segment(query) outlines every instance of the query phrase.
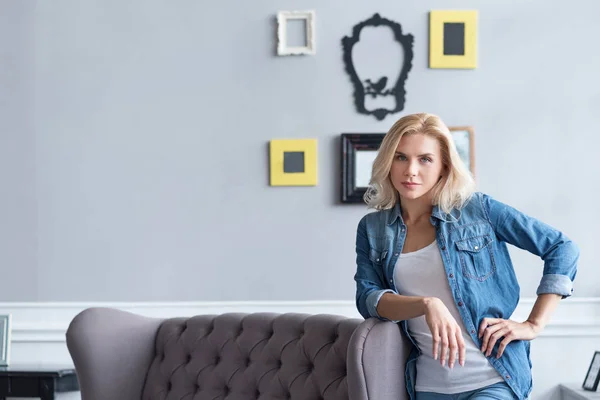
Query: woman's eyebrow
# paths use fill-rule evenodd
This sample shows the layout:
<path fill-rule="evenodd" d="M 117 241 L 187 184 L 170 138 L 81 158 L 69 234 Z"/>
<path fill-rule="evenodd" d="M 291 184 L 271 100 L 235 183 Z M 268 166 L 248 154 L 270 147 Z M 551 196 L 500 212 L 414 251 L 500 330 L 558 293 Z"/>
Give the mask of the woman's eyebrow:
<path fill-rule="evenodd" d="M 424 153 L 426 154 L 422 154 L 417 157 L 430 156 L 434 156 L 434 154 L 430 153 Z M 402 152 L 395 151 L 397 152 L 394 152 L 398 155 L 407 155 Z"/>

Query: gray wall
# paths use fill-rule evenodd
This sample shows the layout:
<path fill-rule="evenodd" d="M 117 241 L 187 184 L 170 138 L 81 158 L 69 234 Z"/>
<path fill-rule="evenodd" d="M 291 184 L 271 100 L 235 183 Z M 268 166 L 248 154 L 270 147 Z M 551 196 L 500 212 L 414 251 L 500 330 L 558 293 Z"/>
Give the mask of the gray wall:
<path fill-rule="evenodd" d="M 563 2 L 551 6 L 545 1 L 389 1 L 334 0 L 322 2 L 300 0 L 208 1 L 0 1 L 0 179 L 2 190 L 0 198 L 0 301 L 152 301 L 353 299 L 355 225 L 367 210 L 363 205 L 339 205 L 339 135 L 344 132 L 385 132 L 401 114 L 424 111 L 440 114 L 449 125 L 473 125 L 476 130 L 477 174 L 479 188 L 567 232 L 581 246 L 582 256 L 575 292 L 582 297 L 600 295 L 593 249 L 598 216 L 594 202 L 600 193 L 597 162 L 599 138 L 595 115 L 600 108 L 600 54 L 591 47 L 600 35 L 600 3 L 595 0 Z M 376 11 L 398 22 L 415 37 L 413 67 L 408 77 L 406 110 L 380 122 L 354 112 L 352 89 L 341 60 L 341 38 Z M 428 70 L 428 10 L 454 8 L 479 9 L 479 64 L 477 70 Z M 307 188 L 269 188 L 267 144 L 272 138 L 318 138 L 319 185 Z M 275 15 L 278 10 L 311 8 L 317 11 L 317 55 L 312 57 L 274 57 Z M 538 258 L 515 250 L 514 259 L 524 296 L 533 296 L 543 268 Z"/>

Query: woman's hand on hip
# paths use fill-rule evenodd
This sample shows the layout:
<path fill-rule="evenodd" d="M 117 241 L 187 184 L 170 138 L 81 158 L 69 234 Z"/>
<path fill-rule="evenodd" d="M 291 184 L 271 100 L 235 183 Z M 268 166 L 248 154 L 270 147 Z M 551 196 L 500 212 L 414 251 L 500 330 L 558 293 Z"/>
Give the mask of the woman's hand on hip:
<path fill-rule="evenodd" d="M 449 368 L 453 368 L 458 353 L 458 360 L 460 365 L 464 367 L 466 353 L 464 341 L 461 328 L 442 301 L 437 298 L 427 298 L 425 305 L 425 318 L 431 332 L 433 341 L 433 357 L 437 360 L 439 354 L 441 366 L 444 366 L 447 359 Z"/>
<path fill-rule="evenodd" d="M 486 356 L 490 356 L 493 348 L 499 339 L 503 338 L 499 346 L 496 358 L 501 357 L 507 345 L 514 340 L 532 340 L 536 338 L 539 333 L 539 328 L 530 322 L 526 321 L 521 323 L 512 320 L 492 318 L 484 318 L 481 323 L 478 336 L 482 339 L 482 345 L 481 350 Z"/>

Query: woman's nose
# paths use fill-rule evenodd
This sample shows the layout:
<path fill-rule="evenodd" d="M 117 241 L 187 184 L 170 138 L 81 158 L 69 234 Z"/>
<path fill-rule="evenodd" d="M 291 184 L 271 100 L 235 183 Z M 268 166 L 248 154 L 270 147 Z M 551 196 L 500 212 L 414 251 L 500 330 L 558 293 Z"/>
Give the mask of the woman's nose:
<path fill-rule="evenodd" d="M 407 167 L 407 170 L 405 171 L 405 175 L 410 176 L 415 176 L 417 172 L 417 167 L 416 163 L 410 161 Z"/>

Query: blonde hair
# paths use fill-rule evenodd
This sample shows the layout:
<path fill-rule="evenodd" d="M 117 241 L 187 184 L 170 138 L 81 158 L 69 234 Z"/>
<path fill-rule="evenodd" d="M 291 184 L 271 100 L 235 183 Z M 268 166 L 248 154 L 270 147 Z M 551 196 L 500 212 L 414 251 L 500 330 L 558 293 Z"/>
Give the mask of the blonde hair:
<path fill-rule="evenodd" d="M 475 190 L 475 183 L 473 177 L 460 157 L 448 128 L 438 116 L 425 113 L 418 113 L 405 116 L 398 120 L 385 135 L 373 164 L 372 175 L 364 200 L 370 208 L 381 210 L 394 207 L 399 200 L 399 195 L 392 183 L 390 177 L 390 171 L 397 147 L 401 139 L 405 135 L 423 134 L 437 139 L 440 145 L 442 160 L 445 171 L 443 178 L 432 188 L 432 205 L 438 205 L 441 210 L 448 214 L 453 208 L 460 209 L 471 197 Z"/>

